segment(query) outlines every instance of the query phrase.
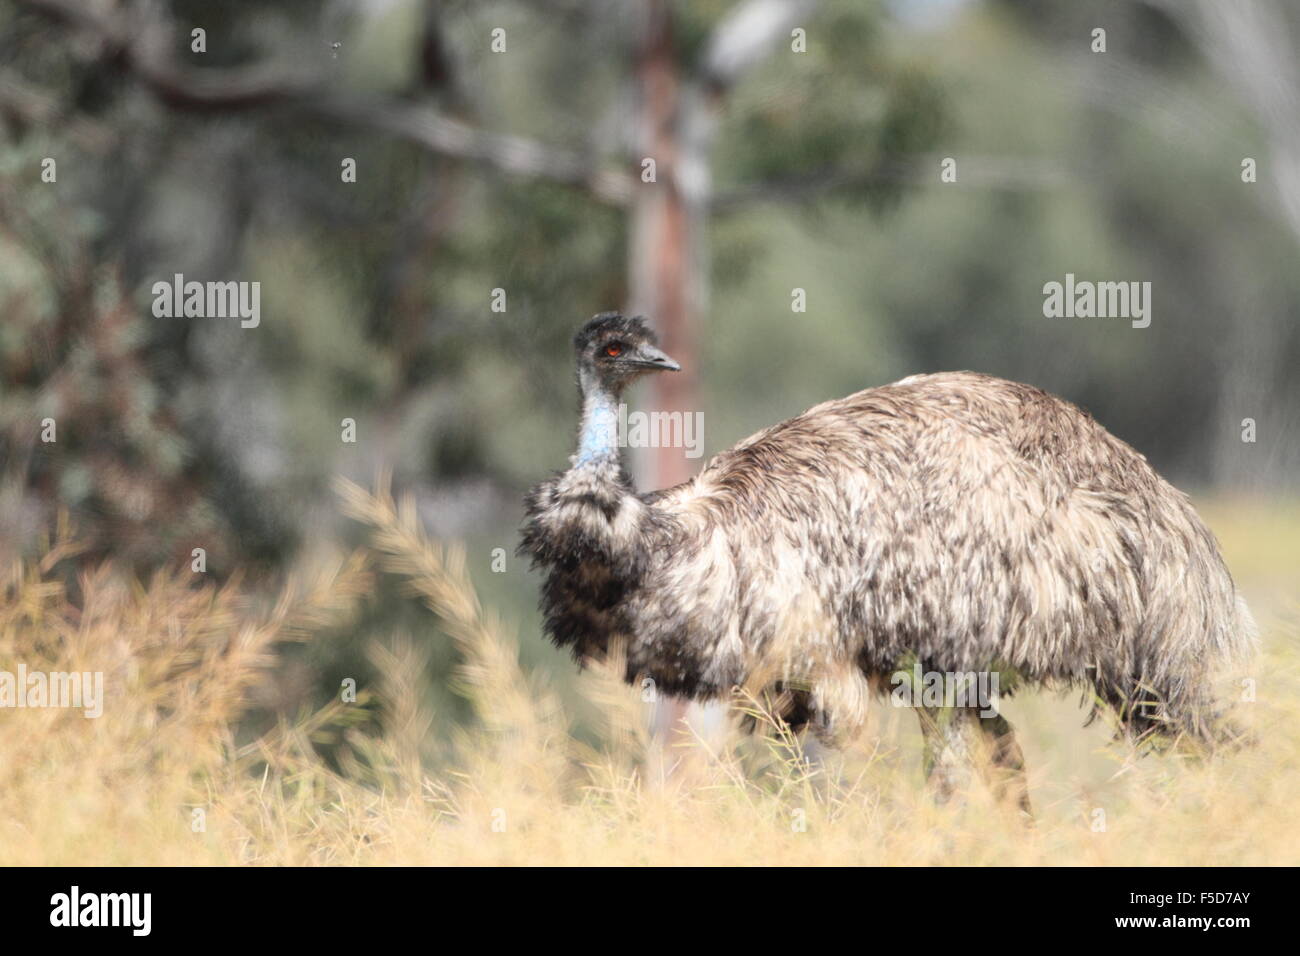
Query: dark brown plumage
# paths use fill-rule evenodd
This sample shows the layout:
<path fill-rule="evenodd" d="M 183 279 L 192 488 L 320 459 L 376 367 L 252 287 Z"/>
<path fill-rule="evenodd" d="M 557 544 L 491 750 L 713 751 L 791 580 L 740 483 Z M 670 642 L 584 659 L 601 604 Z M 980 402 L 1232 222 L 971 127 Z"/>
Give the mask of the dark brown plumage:
<path fill-rule="evenodd" d="M 706 700 L 761 678 L 798 688 L 789 716 L 816 715 L 818 727 L 852 729 L 861 721 L 867 695 L 912 661 L 939 672 L 997 672 L 1004 688 L 1018 680 L 1090 688 L 1136 734 L 1156 729 L 1211 736 L 1210 676 L 1217 666 L 1251 652 L 1254 628 L 1211 535 L 1184 495 L 1165 482 L 1139 454 L 1073 405 L 1034 387 L 967 372 L 920 375 L 822 404 L 741 442 L 713 459 L 695 479 L 656 494 L 637 495 L 624 472 L 608 420 L 624 386 L 653 368 L 673 368 L 642 321 L 606 313 L 590 321 L 575 338 L 584 413 L 580 449 L 568 470 L 529 493 L 521 549 L 546 571 L 542 602 L 548 634 L 580 657 L 602 652 L 615 638 L 627 641 L 629 678 L 648 674 L 666 691 Z M 1019 760 L 1009 726 L 1001 719 L 973 722 L 990 737 L 994 758 L 1014 769 Z M 929 727 L 933 765 L 964 746 L 947 720 Z"/>

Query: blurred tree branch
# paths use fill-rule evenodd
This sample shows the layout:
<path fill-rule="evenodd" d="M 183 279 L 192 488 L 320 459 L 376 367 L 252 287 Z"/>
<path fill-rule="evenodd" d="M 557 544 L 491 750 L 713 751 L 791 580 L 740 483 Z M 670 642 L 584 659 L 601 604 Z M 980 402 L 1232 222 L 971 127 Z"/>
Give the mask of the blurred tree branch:
<path fill-rule="evenodd" d="M 634 182 L 628 174 L 601 168 L 591 158 L 523 137 L 480 130 L 428 107 L 392 98 L 341 93 L 330 89 L 322 78 L 297 76 L 263 65 L 194 71 L 159 53 L 170 25 L 154 23 L 149 29 L 135 30 L 128 18 L 107 16 L 74 0 L 16 0 L 21 5 L 40 12 L 100 41 L 103 51 L 170 108 L 193 111 L 232 111 L 279 106 L 395 136 L 429 151 L 519 177 L 549 181 L 585 191 L 599 201 L 620 207 L 628 202 Z M 447 65 L 432 65 L 435 72 Z"/>
<path fill-rule="evenodd" d="M 75 0 L 15 0 L 20 5 L 39 12 L 99 41 L 99 56 L 110 58 L 167 106 L 177 110 L 227 112 L 277 107 L 398 138 L 433 154 L 524 179 L 552 182 L 580 191 L 616 209 L 631 206 L 638 181 L 629 171 L 601 167 L 600 159 L 517 135 L 487 131 L 425 104 L 398 97 L 354 94 L 332 88 L 323 76 L 294 75 L 263 64 L 200 71 L 177 63 L 166 53 L 173 31 L 171 22 L 140 23 L 128 15 L 113 16 Z M 682 154 L 662 172 L 703 207 L 712 203 L 707 165 L 724 96 L 750 71 L 755 68 L 792 29 L 816 11 L 818 0 L 741 0 L 714 27 L 692 72 L 682 77 L 685 87 L 676 114 Z M 798 201 L 833 191 L 907 180 L 905 173 L 874 170 L 856 175 L 813 173 L 758 182 L 731 190 L 719 203 L 728 209 L 757 200 Z M 419 91 L 440 90 L 458 115 L 470 112 L 470 96 L 455 65 L 437 0 L 426 0 L 419 44 Z M 1012 188 L 1019 179 L 1011 171 L 996 177 L 1004 188 Z M 1043 188 L 1043 176 L 1030 176 L 1028 188 Z"/>
<path fill-rule="evenodd" d="M 712 199 L 711 208 L 716 213 L 730 212 L 757 202 L 781 203 L 807 203 L 836 192 L 856 192 L 884 185 L 924 186 L 937 184 L 941 158 L 939 154 L 918 157 L 907 162 L 885 161 L 872 170 L 860 173 L 831 169 L 802 173 L 796 176 L 773 178 L 718 191 Z M 1057 161 L 1032 157 L 962 154 L 962 181 L 965 186 L 1020 192 L 1060 188 L 1072 179 L 1077 182 L 1078 175 L 1067 176 L 1065 165 Z"/>
<path fill-rule="evenodd" d="M 785 36 L 805 18 L 815 11 L 818 0 L 744 0 L 731 8 L 711 33 L 698 69 L 698 78 L 707 90 L 715 94 L 722 93 L 734 86 L 743 75 L 767 57 L 779 39 Z"/>

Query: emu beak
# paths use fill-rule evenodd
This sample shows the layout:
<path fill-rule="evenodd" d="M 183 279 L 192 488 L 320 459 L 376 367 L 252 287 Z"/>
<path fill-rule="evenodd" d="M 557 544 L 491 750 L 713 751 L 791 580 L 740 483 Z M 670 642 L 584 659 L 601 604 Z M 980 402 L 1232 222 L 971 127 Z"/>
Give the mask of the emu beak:
<path fill-rule="evenodd" d="M 636 365 L 650 369 L 674 371 L 681 371 L 681 366 L 660 349 L 647 344 L 638 347 L 632 361 Z"/>

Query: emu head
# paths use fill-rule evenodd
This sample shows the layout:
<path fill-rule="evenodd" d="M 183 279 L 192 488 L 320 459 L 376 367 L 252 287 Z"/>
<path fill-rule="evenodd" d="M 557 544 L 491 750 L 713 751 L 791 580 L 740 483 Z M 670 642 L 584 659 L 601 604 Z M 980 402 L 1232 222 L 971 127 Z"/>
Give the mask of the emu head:
<path fill-rule="evenodd" d="M 574 339 L 579 381 L 584 393 L 597 389 L 616 396 L 632 382 L 650 371 L 680 371 L 680 366 L 656 346 L 656 336 L 642 317 L 627 317 L 615 312 L 597 314 L 579 330 Z"/>

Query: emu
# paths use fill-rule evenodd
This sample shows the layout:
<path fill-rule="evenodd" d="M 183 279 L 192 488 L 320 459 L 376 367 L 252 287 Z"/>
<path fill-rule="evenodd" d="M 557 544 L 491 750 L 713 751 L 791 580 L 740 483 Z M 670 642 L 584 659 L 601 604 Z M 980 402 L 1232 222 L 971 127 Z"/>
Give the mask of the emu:
<path fill-rule="evenodd" d="M 574 339 L 583 414 L 578 447 L 569 468 L 529 492 L 520 550 L 546 573 L 540 601 L 549 637 L 581 660 L 604 654 L 615 640 L 626 648 L 628 681 L 649 675 L 666 692 L 707 701 L 756 682 L 777 690 L 783 720 L 835 742 L 859 728 L 871 693 L 885 692 L 897 671 L 999 674 L 1004 695 L 1018 683 L 1081 688 L 1130 735 L 1190 736 L 1211 743 L 1222 735 L 1213 707 L 1210 678 L 1219 666 L 1244 659 L 1254 648 L 1254 625 L 1210 533 L 1184 495 L 1161 478 L 1142 456 L 1077 407 L 1038 388 L 967 371 L 918 375 L 825 403 L 753 435 L 712 459 L 694 479 L 667 490 L 638 495 L 623 468 L 613 424 L 623 389 L 650 371 L 678 371 L 642 318 L 602 312 L 584 325 Z M 1021 748 L 1005 717 L 967 701 L 964 706 L 920 706 L 928 781 L 940 801 L 964 787 L 977 766 L 1000 796 L 1029 811 Z"/>

